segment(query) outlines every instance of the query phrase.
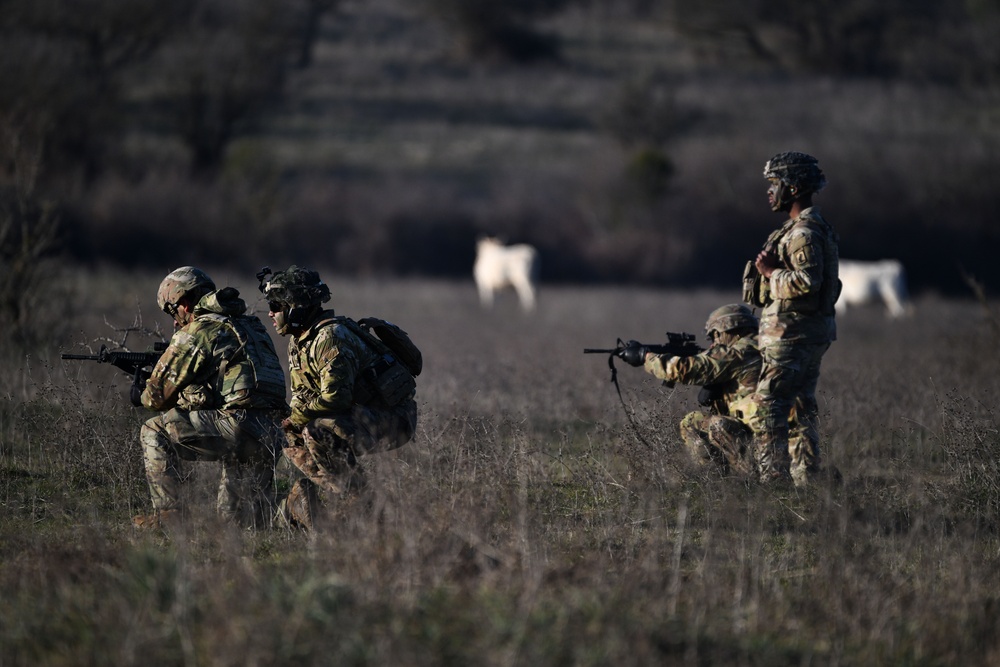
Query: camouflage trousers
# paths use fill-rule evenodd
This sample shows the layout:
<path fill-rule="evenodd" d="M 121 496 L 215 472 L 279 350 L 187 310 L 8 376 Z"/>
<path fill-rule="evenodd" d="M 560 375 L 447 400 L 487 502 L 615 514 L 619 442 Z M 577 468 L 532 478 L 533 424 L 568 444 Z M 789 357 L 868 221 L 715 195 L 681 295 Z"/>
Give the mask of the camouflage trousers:
<path fill-rule="evenodd" d="M 748 459 L 748 447 L 754 438 L 750 427 L 734 417 L 707 414 L 700 412 L 691 412 L 684 417 L 680 424 L 680 432 L 686 448 L 693 461 L 698 465 L 716 465 L 725 473 L 749 473 L 752 467 Z"/>
<path fill-rule="evenodd" d="M 358 457 L 366 454 L 390 450 L 401 446 L 411 440 L 415 432 L 417 417 L 416 401 L 409 399 L 396 406 L 383 408 L 356 405 L 348 415 L 318 418 L 308 422 L 300 432 L 286 431 L 287 444 L 282 452 L 304 475 L 326 491 L 338 495 L 364 486 L 363 472 L 358 464 Z"/>
<path fill-rule="evenodd" d="M 179 487 L 184 478 L 181 461 L 219 461 L 222 469 L 216 504 L 220 514 L 245 526 L 267 525 L 273 515 L 274 497 L 273 483 L 274 471 L 282 438 L 279 420 L 274 412 L 255 410 L 208 410 L 188 411 L 175 408 L 150 418 L 141 428 L 140 435 L 153 508 L 157 510 L 180 509 Z"/>
<path fill-rule="evenodd" d="M 791 477 L 797 486 L 805 484 L 820 470 L 821 462 L 818 431 L 819 415 L 816 392 L 822 358 L 831 343 L 813 344 L 795 344 L 783 343 L 761 348 L 763 364 L 756 392 L 751 400 L 753 406 L 747 420 L 755 435 L 755 453 L 762 480 Z"/>

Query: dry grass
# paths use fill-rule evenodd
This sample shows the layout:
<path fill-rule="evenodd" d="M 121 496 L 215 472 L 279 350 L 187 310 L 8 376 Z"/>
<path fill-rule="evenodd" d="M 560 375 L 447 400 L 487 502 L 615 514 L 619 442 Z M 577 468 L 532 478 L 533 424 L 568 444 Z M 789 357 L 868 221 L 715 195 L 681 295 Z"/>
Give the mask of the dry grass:
<path fill-rule="evenodd" d="M 990 665 L 998 658 L 995 582 L 1000 564 L 995 340 L 977 303 L 924 298 L 910 321 L 891 322 L 877 309 L 852 312 L 840 322 L 840 338 L 826 358 L 820 389 L 826 459 L 843 473 L 843 483 L 781 494 L 690 470 L 683 459 L 675 422 L 695 405 L 695 389 L 663 389 L 634 369 L 621 367 L 622 392 L 638 426 L 629 426 L 600 356 L 582 356 L 582 347 L 611 345 L 617 336 L 656 340 L 668 329 L 700 332 L 705 314 L 736 294 L 603 288 L 548 287 L 532 317 L 520 313 L 512 295 L 489 313 L 480 312 L 471 283 L 333 281 L 334 304 L 344 315 L 381 315 L 406 327 L 425 352 L 425 374 L 419 378 L 420 428 L 413 444 L 366 461 L 374 484 L 369 502 L 340 508 L 327 527 L 311 536 L 278 530 L 249 533 L 219 524 L 208 508 L 214 467 L 199 465 L 192 487 L 193 517 L 170 538 L 133 533 L 128 518 L 148 505 L 136 437 L 143 416 L 126 404 L 126 379 L 111 369 L 57 362 L 58 349 L 109 335 L 108 325 L 131 325 L 141 309 L 146 327 L 158 320 L 152 299 L 160 274 L 78 274 L 74 282 L 88 307 L 70 315 L 72 334 L 29 354 L 6 351 L 0 417 L 0 664 L 460 664 Z M 216 272 L 216 280 L 235 284 L 253 302 L 253 278 Z"/>

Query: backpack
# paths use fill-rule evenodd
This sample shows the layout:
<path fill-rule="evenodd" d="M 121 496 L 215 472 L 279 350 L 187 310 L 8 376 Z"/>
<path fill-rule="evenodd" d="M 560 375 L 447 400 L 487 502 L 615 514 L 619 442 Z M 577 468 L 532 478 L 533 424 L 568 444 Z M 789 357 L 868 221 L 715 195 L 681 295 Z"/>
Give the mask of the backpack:
<path fill-rule="evenodd" d="M 368 333 L 373 334 L 389 349 L 396 358 L 407 370 L 414 377 L 419 375 L 422 369 L 422 354 L 406 332 L 397 326 L 387 321 L 373 317 L 367 317 L 357 321 L 358 325 Z"/>

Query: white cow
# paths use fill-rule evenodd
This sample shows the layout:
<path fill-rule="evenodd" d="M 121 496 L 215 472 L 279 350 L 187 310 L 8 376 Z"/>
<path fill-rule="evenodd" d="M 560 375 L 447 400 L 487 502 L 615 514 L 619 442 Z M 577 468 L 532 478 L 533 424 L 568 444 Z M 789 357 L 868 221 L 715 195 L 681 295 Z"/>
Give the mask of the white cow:
<path fill-rule="evenodd" d="M 481 303 L 485 307 L 492 307 L 495 292 L 507 287 L 513 287 L 517 294 L 523 309 L 529 311 L 534 309 L 539 269 L 538 253 L 534 247 L 524 244 L 504 246 L 502 242 L 493 237 L 481 237 L 477 243 L 477 255 L 474 266 L 473 272 Z"/>
<path fill-rule="evenodd" d="M 849 306 L 863 305 L 881 299 L 887 307 L 891 317 L 900 317 L 913 311 L 908 294 L 904 268 L 898 260 L 886 260 L 870 262 L 846 260 L 841 260 L 839 264 L 839 276 L 843 285 L 841 294 L 836 304 L 837 314 L 843 314 Z"/>

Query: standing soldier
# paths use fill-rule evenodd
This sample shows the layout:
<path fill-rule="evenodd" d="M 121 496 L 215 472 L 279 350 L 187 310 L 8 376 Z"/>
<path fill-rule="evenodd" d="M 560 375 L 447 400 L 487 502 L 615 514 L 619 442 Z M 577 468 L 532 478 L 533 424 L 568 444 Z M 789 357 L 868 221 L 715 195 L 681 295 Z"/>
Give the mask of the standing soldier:
<path fill-rule="evenodd" d="M 784 152 L 774 156 L 764 166 L 764 176 L 770 183 L 768 197 L 771 209 L 789 216 L 782 226 L 770 234 L 764 247 L 754 260 L 747 263 L 743 284 L 743 299 L 751 305 L 763 308 L 760 320 L 759 343 L 764 365 L 754 398 L 754 409 L 750 424 L 757 438 L 756 453 L 762 481 L 768 482 L 792 479 L 796 485 L 805 485 L 820 469 L 818 407 L 815 394 L 822 357 L 836 337 L 835 306 L 840 290 L 838 236 L 813 204 L 811 198 L 827 184 L 816 158 L 800 152 Z M 797 400 L 799 409 L 791 440 L 789 417 Z"/>
<path fill-rule="evenodd" d="M 366 483 L 357 458 L 364 454 L 396 448 L 411 440 L 415 432 L 417 417 L 414 379 L 377 338 L 366 331 L 355 321 L 323 308 L 322 304 L 330 300 L 332 294 L 316 272 L 292 265 L 288 270 L 276 273 L 261 285 L 276 333 L 289 337 L 288 352 L 292 395 L 290 416 L 282 422 L 287 441 L 283 453 L 313 484 L 300 479 L 289 494 L 289 503 L 303 504 L 301 498 L 316 494 L 314 484 L 327 494 L 338 496 L 358 491 Z M 302 519 L 300 508 L 298 521 L 308 527 L 312 519 Z"/>
<path fill-rule="evenodd" d="M 159 527 L 177 520 L 181 506 L 178 494 L 180 461 L 220 461 L 223 467 L 216 505 L 222 515 L 250 527 L 268 522 L 273 513 L 273 476 L 281 438 L 280 421 L 287 412 L 284 375 L 272 341 L 258 317 L 246 314 L 246 307 L 237 290 L 229 286 L 218 291 L 212 279 L 198 268 L 185 265 L 165 276 L 157 292 L 158 307 L 173 318 L 176 331 L 147 379 L 138 376 L 131 394 L 132 403 L 159 412 L 142 426 L 140 436 L 154 512 L 133 518 L 138 527 Z"/>
<path fill-rule="evenodd" d="M 647 352 L 641 347 L 636 351 L 627 346 L 622 356 L 625 361 L 635 366 L 643 365 L 646 371 L 671 385 L 676 382 L 703 387 L 698 402 L 709 409 L 709 413 L 695 411 L 687 414 L 680 423 L 681 436 L 694 462 L 700 465 L 716 464 L 725 472 L 749 473 L 753 466 L 747 455 L 747 448 L 752 440 L 752 432 L 743 419 L 743 411 L 757 386 L 761 365 L 757 344 L 758 321 L 749 308 L 741 304 L 729 304 L 716 309 L 709 315 L 705 328 L 711 347 L 694 356 L 676 356 Z"/>

